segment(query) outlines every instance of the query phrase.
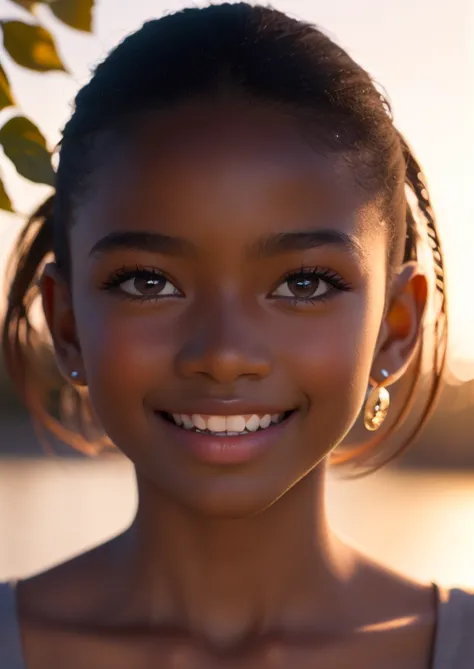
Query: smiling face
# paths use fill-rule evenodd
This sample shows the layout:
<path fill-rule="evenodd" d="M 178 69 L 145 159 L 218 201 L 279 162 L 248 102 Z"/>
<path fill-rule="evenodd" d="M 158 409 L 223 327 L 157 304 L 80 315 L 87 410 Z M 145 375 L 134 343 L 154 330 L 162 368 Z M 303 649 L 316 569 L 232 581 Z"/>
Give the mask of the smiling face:
<path fill-rule="evenodd" d="M 102 161 L 81 204 L 76 209 L 70 236 L 72 263 L 72 303 L 60 281 L 45 287 L 46 310 L 63 368 L 78 369 L 87 384 L 95 411 L 112 441 L 134 462 L 138 472 L 173 498 L 211 514 L 246 514 L 265 508 L 292 487 L 340 442 L 356 419 L 364 399 L 383 320 L 386 294 L 388 235 L 377 210 L 357 184 L 345 161 L 335 155 L 323 157 L 302 137 L 292 119 L 268 109 L 233 103 L 197 103 L 150 115 L 137 123 L 138 128 Z M 196 434 L 186 428 L 194 426 L 220 434 Z M 244 427 L 249 434 L 225 435 L 223 431 L 241 432 Z"/>

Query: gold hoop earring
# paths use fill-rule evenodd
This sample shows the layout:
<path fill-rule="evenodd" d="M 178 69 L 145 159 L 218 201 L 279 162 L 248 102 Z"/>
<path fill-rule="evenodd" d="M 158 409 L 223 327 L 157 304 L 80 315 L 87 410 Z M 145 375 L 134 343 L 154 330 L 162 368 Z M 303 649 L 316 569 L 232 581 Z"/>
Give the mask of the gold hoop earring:
<path fill-rule="evenodd" d="M 367 430 L 371 431 L 375 431 L 379 429 L 385 420 L 389 410 L 390 404 L 390 393 L 383 385 L 377 384 L 372 389 L 367 396 L 364 408 L 364 425 Z M 389 376 L 386 370 L 382 370 L 382 374 L 386 379 Z"/>

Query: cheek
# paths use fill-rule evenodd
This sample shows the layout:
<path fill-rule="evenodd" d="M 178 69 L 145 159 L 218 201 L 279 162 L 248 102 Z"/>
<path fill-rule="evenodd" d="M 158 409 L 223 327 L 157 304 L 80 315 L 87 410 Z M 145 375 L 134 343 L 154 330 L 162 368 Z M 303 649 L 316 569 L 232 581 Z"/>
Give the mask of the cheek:
<path fill-rule="evenodd" d="M 149 389 L 159 385 L 161 380 L 169 379 L 172 366 L 172 357 L 170 353 L 173 343 L 173 335 L 175 331 L 172 319 L 157 317 L 156 311 L 146 306 L 133 305 L 107 297 L 92 300 L 88 298 L 78 300 L 75 306 L 76 322 L 86 376 L 91 396 L 99 414 L 105 420 L 108 413 L 115 412 L 114 421 L 118 420 L 117 412 L 123 407 L 128 418 L 133 418 L 134 412 L 143 419 L 143 397 Z"/>
<path fill-rule="evenodd" d="M 352 295 L 341 297 L 341 302 L 330 306 L 327 314 L 320 317 L 301 319 L 299 326 L 293 337 L 294 343 L 286 352 L 287 364 L 292 370 L 296 381 L 309 400 L 311 413 L 319 419 L 321 426 L 327 422 L 328 429 L 347 431 L 357 418 L 365 396 L 373 362 L 383 310 L 383 300 L 379 300 L 374 304 L 366 294 Z M 339 434 L 334 437 L 340 439 Z"/>

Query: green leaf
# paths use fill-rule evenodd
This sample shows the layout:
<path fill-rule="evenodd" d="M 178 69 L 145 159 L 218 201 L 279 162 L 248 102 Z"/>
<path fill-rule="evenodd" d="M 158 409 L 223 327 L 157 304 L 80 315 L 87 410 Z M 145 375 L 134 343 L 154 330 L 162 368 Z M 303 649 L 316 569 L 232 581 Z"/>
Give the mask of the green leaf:
<path fill-rule="evenodd" d="M 9 212 L 14 213 L 14 209 L 13 209 L 11 201 L 6 191 L 2 180 L 0 178 L 0 209 Z"/>
<path fill-rule="evenodd" d="M 37 71 L 43 72 L 55 70 L 66 71 L 59 57 L 52 35 L 46 30 L 40 26 L 27 24 L 19 21 L 4 21 L 1 26 L 3 31 L 4 45 L 6 50 L 15 62 L 23 67 Z"/>
<path fill-rule="evenodd" d="M 10 88 L 10 84 L 7 76 L 2 66 L 0 64 L 0 110 L 15 104 L 14 98 Z"/>
<path fill-rule="evenodd" d="M 51 156 L 47 148 L 45 139 L 39 130 L 31 121 L 24 117 L 14 117 L 6 123 L 0 131 L 0 142 L 7 157 L 12 161 L 20 175 L 33 182 L 43 184 L 54 185 L 55 176 L 51 163 Z"/>
<path fill-rule="evenodd" d="M 10 1 L 18 5 L 19 5 L 25 9 L 30 12 L 32 12 L 33 8 L 34 8 L 35 2 L 34 0 L 12 0 Z"/>
<path fill-rule="evenodd" d="M 54 15 L 65 24 L 80 31 L 88 32 L 92 32 L 92 12 L 94 4 L 94 0 L 50 0 L 48 4 Z"/>

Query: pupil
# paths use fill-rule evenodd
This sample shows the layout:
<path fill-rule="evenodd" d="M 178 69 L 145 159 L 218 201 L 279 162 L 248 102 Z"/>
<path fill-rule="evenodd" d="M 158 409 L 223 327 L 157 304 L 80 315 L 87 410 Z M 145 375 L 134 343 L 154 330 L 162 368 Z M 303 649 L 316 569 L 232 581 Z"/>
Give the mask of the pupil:
<path fill-rule="evenodd" d="M 311 297 L 315 292 L 317 288 L 318 280 L 319 279 L 313 278 L 310 279 L 297 277 L 289 280 L 289 284 L 290 290 L 294 293 L 296 297 Z"/>
<path fill-rule="evenodd" d="M 134 282 L 134 286 L 137 291 L 143 294 L 149 293 L 156 294 L 160 292 L 163 288 L 166 279 L 160 277 L 152 278 L 141 278 L 137 277 Z"/>

